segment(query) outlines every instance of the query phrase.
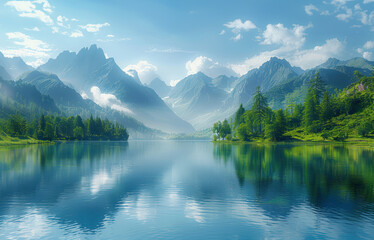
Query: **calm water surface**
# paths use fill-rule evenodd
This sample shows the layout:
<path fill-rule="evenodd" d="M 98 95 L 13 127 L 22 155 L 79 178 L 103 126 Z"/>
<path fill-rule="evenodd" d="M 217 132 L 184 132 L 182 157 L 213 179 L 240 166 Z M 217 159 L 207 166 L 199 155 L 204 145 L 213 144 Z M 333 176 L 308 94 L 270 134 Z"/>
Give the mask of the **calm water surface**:
<path fill-rule="evenodd" d="M 89 142 L 61 143 L 50 146 L 0 147 L 0 239 L 194 239 L 374 239 L 374 151 L 368 148 L 338 145 L 303 144 L 259 145 L 228 145 L 194 141 L 132 141 L 128 143 L 118 142 Z"/>

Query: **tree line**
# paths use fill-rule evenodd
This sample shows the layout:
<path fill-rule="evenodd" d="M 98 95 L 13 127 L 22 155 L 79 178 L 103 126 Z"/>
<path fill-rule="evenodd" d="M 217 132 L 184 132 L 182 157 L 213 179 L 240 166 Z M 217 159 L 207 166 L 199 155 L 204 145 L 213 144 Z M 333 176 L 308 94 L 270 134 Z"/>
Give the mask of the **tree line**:
<path fill-rule="evenodd" d="M 359 81 L 349 86 L 345 89 L 333 95 L 326 90 L 326 87 L 318 73 L 309 82 L 309 88 L 305 100 L 303 104 L 291 104 L 285 109 L 273 110 L 269 107 L 266 99 L 258 87 L 255 92 L 253 98 L 253 104 L 250 110 L 244 110 L 242 103 L 234 115 L 234 120 L 229 123 L 226 119 L 222 122 L 216 122 L 213 126 L 213 140 L 231 140 L 250 141 L 256 139 L 267 139 L 273 141 L 281 141 L 286 140 L 291 137 L 289 134 L 285 137 L 285 133 L 296 129 L 306 135 L 311 134 L 319 134 L 324 139 L 330 139 L 340 141 L 346 140 L 352 130 L 351 128 L 355 127 L 357 134 L 363 137 L 368 136 L 374 129 L 373 118 L 369 114 L 350 126 L 344 126 L 342 131 L 341 125 L 346 117 L 365 110 L 372 111 L 374 107 L 373 105 L 374 89 L 374 77 L 367 77 L 362 75 L 356 71 L 355 75 Z M 336 127 L 340 127 L 338 131 L 333 131 Z M 331 120 L 335 117 L 335 121 Z"/>
<path fill-rule="evenodd" d="M 4 132 L 9 135 L 15 137 L 31 137 L 40 140 L 50 140 L 48 141 L 57 140 L 127 140 L 129 136 L 126 128 L 125 128 L 117 123 L 113 123 L 107 119 L 103 120 L 99 117 L 93 118 L 92 114 L 90 118 L 83 120 L 79 115 L 67 117 L 48 115 L 41 115 L 40 119 L 35 119 L 29 123 L 20 113 L 15 115 L 11 115 L 8 119 L 2 121 L 1 125 Z"/>

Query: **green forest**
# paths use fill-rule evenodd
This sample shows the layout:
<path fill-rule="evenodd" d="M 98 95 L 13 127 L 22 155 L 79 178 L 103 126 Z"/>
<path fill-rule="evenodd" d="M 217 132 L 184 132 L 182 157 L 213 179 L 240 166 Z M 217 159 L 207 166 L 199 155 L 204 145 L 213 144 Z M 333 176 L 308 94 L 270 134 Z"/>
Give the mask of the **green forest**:
<path fill-rule="evenodd" d="M 334 141 L 361 140 L 369 141 L 373 138 L 374 124 L 374 75 L 369 77 L 361 75 L 357 70 L 355 74 L 357 81 L 344 89 L 333 93 L 328 92 L 318 72 L 315 74 L 314 78 L 309 81 L 309 86 L 307 94 L 303 103 L 288 105 L 286 109 L 272 110 L 268 105 L 267 100 L 258 87 L 253 97 L 253 103 L 251 109 L 245 110 L 241 105 L 229 122 L 227 119 L 214 123 L 213 128 L 213 141 L 295 141 L 299 140 L 304 141 Z"/>
<path fill-rule="evenodd" d="M 27 121 L 21 114 L 15 114 L 6 119 L 0 119 L 0 132 L 14 138 L 23 139 L 31 138 L 33 139 L 49 141 L 60 140 L 127 140 L 129 136 L 126 129 L 117 123 L 113 123 L 108 120 L 103 120 L 98 117 L 94 118 L 91 116 L 90 118 L 83 120 L 79 115 L 75 116 L 66 117 L 50 115 L 41 115 L 40 119 L 35 119 L 31 121 Z"/>

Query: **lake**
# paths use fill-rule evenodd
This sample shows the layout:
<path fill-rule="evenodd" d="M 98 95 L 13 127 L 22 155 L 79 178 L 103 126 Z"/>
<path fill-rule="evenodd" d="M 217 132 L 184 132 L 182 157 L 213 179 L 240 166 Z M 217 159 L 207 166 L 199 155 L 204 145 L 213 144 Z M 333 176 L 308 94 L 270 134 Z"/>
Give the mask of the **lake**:
<path fill-rule="evenodd" d="M 349 145 L 325 144 L 256 144 L 236 145 L 216 144 L 205 141 L 131 141 L 127 142 L 69 142 L 50 145 L 36 145 L 21 147 L 0 147 L 0 239 L 292 239 L 374 239 L 374 149 Z"/>

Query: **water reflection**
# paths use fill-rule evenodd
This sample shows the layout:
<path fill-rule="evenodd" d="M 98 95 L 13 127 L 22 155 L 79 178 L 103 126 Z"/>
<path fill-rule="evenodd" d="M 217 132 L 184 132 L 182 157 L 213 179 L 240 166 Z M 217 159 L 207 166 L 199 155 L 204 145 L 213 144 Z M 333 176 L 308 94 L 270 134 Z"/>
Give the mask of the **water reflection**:
<path fill-rule="evenodd" d="M 327 212 L 334 208 L 340 208 L 345 211 L 357 214 L 373 212 L 374 192 L 374 153 L 372 149 L 356 146 L 348 146 L 332 144 L 262 144 L 240 145 L 214 144 L 214 154 L 215 158 L 225 163 L 229 161 L 233 162 L 240 185 L 244 187 L 246 182 L 255 187 L 257 200 L 264 203 L 270 202 L 274 205 L 292 206 L 304 190 L 310 204 Z"/>
<path fill-rule="evenodd" d="M 316 145 L 294 144 L 264 145 L 259 144 L 239 145 L 213 144 L 209 142 L 137 141 L 128 143 L 120 142 L 79 142 L 59 143 L 54 145 L 0 148 L 0 238 L 76 238 L 121 239 L 125 236 L 131 239 L 148 239 L 249 238 L 321 238 L 358 237 L 369 238 L 374 236 L 374 172 L 373 167 L 374 151 L 364 148 L 339 145 Z"/>

